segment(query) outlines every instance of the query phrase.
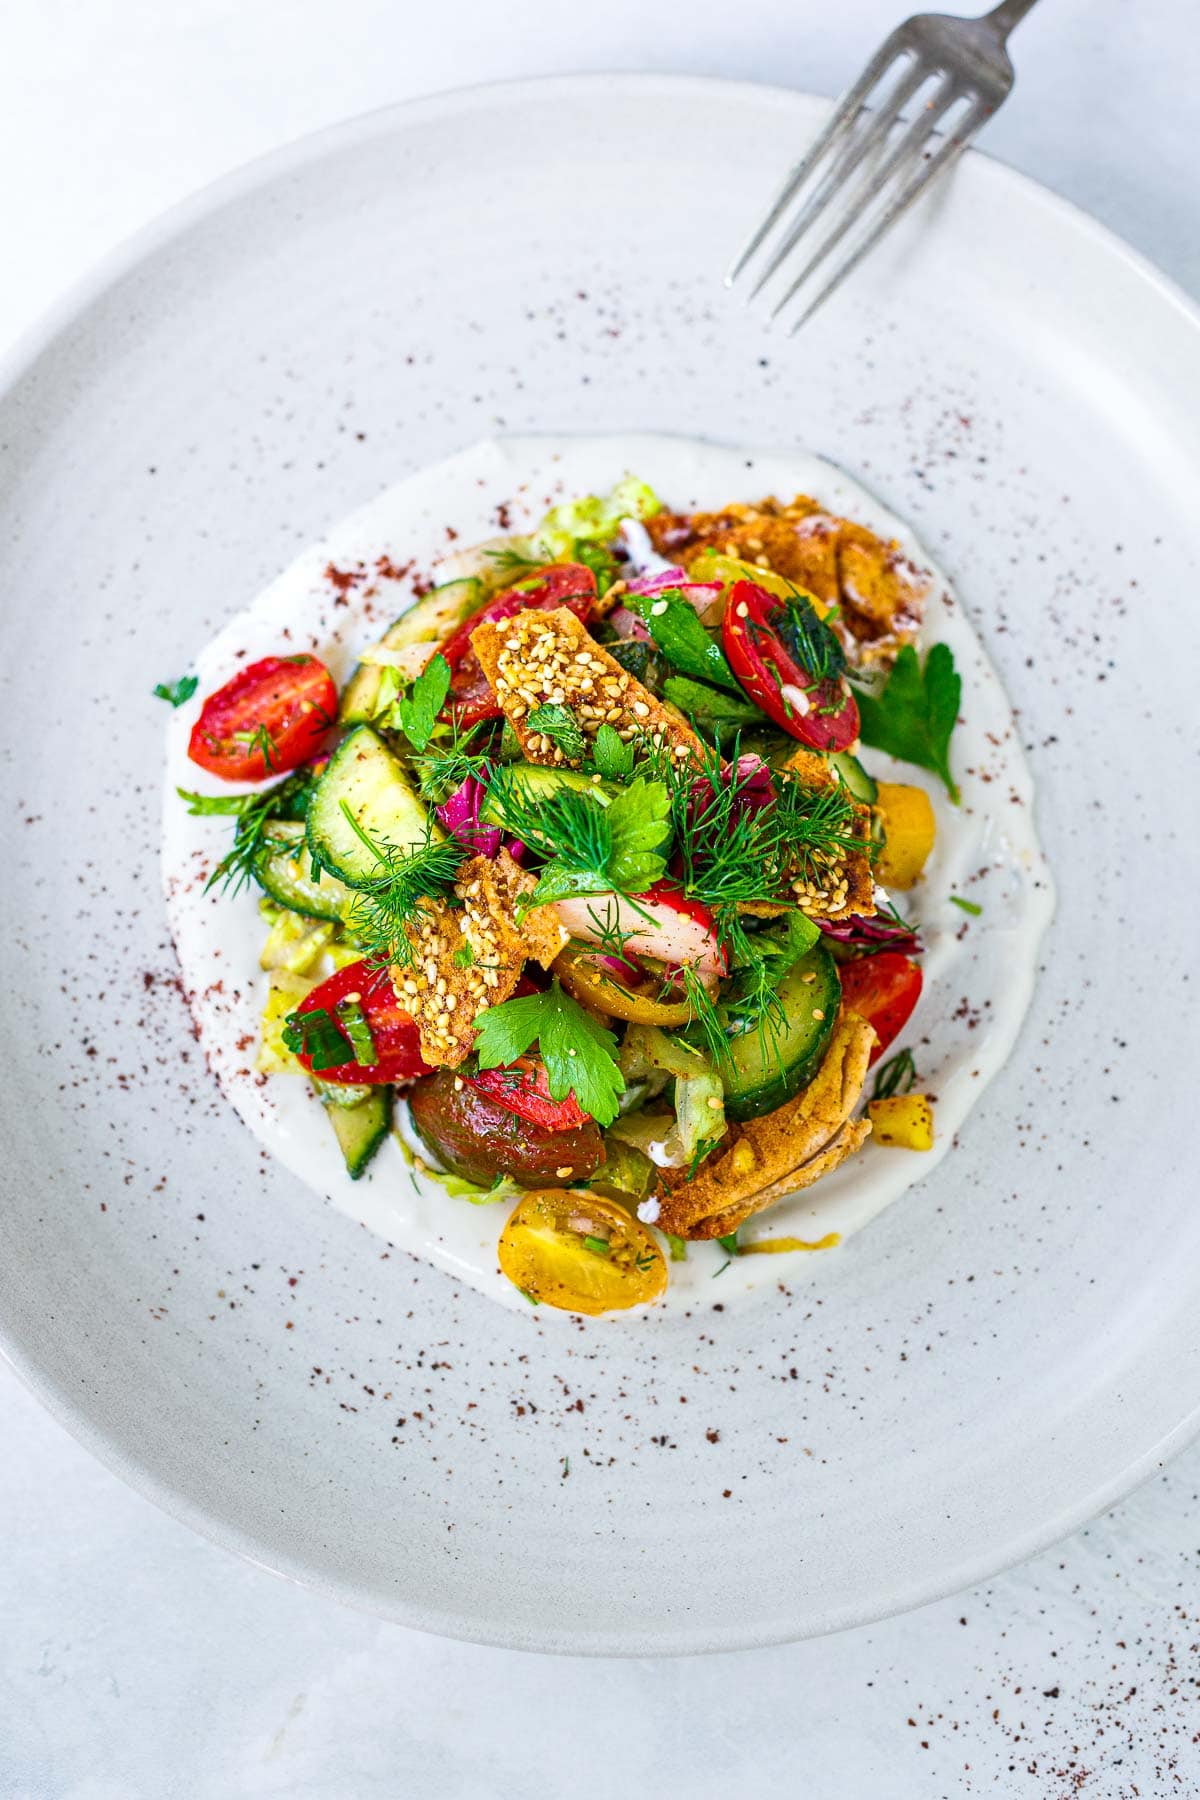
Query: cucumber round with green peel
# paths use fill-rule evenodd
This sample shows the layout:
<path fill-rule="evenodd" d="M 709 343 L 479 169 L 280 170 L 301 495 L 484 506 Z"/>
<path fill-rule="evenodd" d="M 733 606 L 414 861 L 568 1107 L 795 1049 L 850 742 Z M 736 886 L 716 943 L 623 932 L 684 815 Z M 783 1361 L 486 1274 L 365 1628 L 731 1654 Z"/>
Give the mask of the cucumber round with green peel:
<path fill-rule="evenodd" d="M 828 753 L 827 759 L 832 769 L 855 800 L 873 806 L 878 799 L 878 783 L 869 774 L 855 755 L 848 751 Z"/>
<path fill-rule="evenodd" d="M 392 623 L 371 650 L 392 652 L 423 644 L 434 646 L 444 643 L 472 613 L 482 607 L 486 598 L 483 583 L 474 577 L 450 582 L 432 590 Z M 380 693 L 384 665 L 372 662 L 369 649 L 354 670 L 343 692 L 339 707 L 339 721 L 343 724 L 369 723 L 374 716 Z"/>
<path fill-rule="evenodd" d="M 353 730 L 339 746 L 317 782 L 308 809 L 306 828 L 308 849 L 321 867 L 351 888 L 362 888 L 380 873 L 380 863 L 370 844 L 374 842 L 403 851 L 444 837 L 409 783 L 400 763 L 371 728 L 364 725 Z"/>
<path fill-rule="evenodd" d="M 526 804 L 538 804 L 553 795 L 567 790 L 587 794 L 604 807 L 609 804 L 613 794 L 604 785 L 575 770 L 520 762 L 507 766 L 507 776 Z M 480 823 L 496 825 L 503 823 L 495 809 L 489 811 L 489 801 L 486 797 L 480 808 Z"/>
<path fill-rule="evenodd" d="M 322 869 L 317 879 L 313 880 L 304 822 L 279 820 L 272 822 L 268 830 L 266 853 L 255 863 L 254 874 L 259 884 L 270 897 L 291 912 L 318 919 L 343 922 L 354 900 L 354 891 Z"/>
<path fill-rule="evenodd" d="M 740 1121 L 772 1112 L 787 1102 L 813 1079 L 823 1059 L 841 1004 L 841 985 L 834 959 L 823 943 L 816 944 L 791 967 L 776 989 L 783 1015 L 773 1031 L 770 1018 L 763 1029 L 756 1029 L 730 1040 L 730 1062 L 722 1067 L 727 1117 Z"/>

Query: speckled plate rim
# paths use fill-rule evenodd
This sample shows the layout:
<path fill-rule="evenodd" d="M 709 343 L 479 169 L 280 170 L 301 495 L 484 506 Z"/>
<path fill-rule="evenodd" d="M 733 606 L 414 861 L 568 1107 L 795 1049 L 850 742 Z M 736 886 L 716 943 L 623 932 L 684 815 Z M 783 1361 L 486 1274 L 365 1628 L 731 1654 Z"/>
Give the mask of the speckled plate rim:
<path fill-rule="evenodd" d="M 523 1650 L 561 1650 L 580 1655 L 648 1655 L 712 1653 L 795 1641 L 865 1625 L 941 1599 L 989 1578 L 1043 1551 L 1127 1496 L 1200 1435 L 1200 1403 L 1156 1443 L 1045 1521 L 923 1579 L 903 1581 L 867 1606 L 832 1607 L 792 1630 L 730 1623 L 718 1643 L 706 1632 L 679 1628 L 646 1636 L 595 1637 L 583 1646 L 573 1633 L 557 1645 L 548 1633 L 533 1645 L 521 1633 L 489 1629 L 456 1613 L 382 1598 L 358 1583 L 328 1581 L 225 1520 L 219 1520 L 148 1468 L 118 1453 L 63 1383 L 52 1378 L 36 1352 L 16 1342 L 0 1318 L 0 1354 L 27 1388 L 76 1441 L 122 1481 L 207 1540 L 273 1574 L 378 1618 L 451 1638 Z M 298 138 L 225 174 L 160 214 L 98 261 L 0 356 L 0 411 L 13 387 L 92 304 L 148 259 L 265 182 L 299 171 L 329 150 L 343 150 L 405 125 L 484 109 L 501 95 L 507 101 L 623 92 L 641 97 L 691 95 L 698 102 L 735 95 L 782 111 L 829 106 L 823 98 L 770 85 L 688 75 L 600 73 L 550 76 L 452 89 L 370 111 Z M 955 179 L 996 184 L 1017 194 L 1023 205 L 1048 213 L 1103 265 L 1120 264 L 1140 282 L 1149 306 L 1165 305 L 1195 331 L 1196 367 L 1200 373 L 1200 307 L 1152 262 L 1075 204 L 992 157 L 973 149 L 963 160 Z"/>

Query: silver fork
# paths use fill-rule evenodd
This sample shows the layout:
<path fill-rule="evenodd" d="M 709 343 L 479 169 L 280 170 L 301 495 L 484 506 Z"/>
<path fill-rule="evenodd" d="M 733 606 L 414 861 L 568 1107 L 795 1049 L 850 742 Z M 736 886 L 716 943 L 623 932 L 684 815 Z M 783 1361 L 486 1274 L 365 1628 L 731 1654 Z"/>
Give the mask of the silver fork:
<path fill-rule="evenodd" d="M 846 252 L 791 326 L 797 332 L 934 180 L 948 168 L 1011 91 L 1016 76 L 1005 46 L 1009 35 L 1037 0 L 1002 0 L 988 15 L 971 19 L 935 14 L 915 14 L 892 32 L 842 99 L 818 140 L 787 177 L 776 200 L 725 279 L 731 286 L 765 245 L 770 253 L 748 297 L 760 293 L 822 219 L 833 221 L 772 309 L 772 319 L 784 312 L 836 249 L 845 243 Z M 925 88 L 916 117 L 905 125 L 902 113 Z M 772 251 L 766 242 L 778 226 L 782 236 Z"/>

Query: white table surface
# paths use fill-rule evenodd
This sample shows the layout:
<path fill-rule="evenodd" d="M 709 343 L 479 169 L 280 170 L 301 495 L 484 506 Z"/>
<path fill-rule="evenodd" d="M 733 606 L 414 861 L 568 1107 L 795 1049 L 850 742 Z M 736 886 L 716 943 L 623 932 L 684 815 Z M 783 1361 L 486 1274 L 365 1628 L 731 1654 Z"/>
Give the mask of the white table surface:
<path fill-rule="evenodd" d="M 795 1647 L 693 1661 L 587 1662 L 528 1657 L 434 1640 L 342 1610 L 229 1557 L 171 1521 L 100 1469 L 0 1367 L 0 1794 L 3 1800 L 227 1800 L 243 1796 L 378 1800 L 586 1800 L 639 1789 L 673 1800 L 934 1800 L 958 1794 L 1096 1800 L 1200 1792 L 1200 1446 L 1107 1517 L 1032 1563 L 954 1599 L 860 1632 Z M 537 72 L 652 68 L 769 79 L 832 94 L 897 18 L 900 0 L 841 0 L 841 4 L 651 0 L 444 0 L 30 0 L 0 8 L 0 348 L 109 246 L 188 191 L 273 145 L 348 114 L 443 87 Z M 1200 294 L 1200 212 L 1196 204 L 1200 30 L 1188 0 L 1046 0 L 1015 38 L 1019 89 L 985 138 L 990 149 L 1093 211 L 1190 289 Z"/>

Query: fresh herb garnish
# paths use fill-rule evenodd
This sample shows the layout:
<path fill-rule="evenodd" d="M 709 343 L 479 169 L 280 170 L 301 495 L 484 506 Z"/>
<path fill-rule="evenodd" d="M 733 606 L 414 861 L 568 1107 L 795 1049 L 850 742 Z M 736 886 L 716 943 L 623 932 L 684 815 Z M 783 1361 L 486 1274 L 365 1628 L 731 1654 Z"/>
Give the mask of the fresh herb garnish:
<path fill-rule="evenodd" d="M 531 547 L 528 539 L 516 537 L 506 543 L 484 549 L 484 553 L 498 576 L 529 572 L 544 566 L 544 559 L 531 556 L 529 552 Z"/>
<path fill-rule="evenodd" d="M 696 611 L 677 591 L 668 589 L 650 596 L 630 596 L 630 606 L 638 611 L 653 639 L 668 660 L 685 674 L 717 684 L 740 696 L 743 692 L 720 646 L 701 623 Z"/>
<path fill-rule="evenodd" d="M 606 806 L 601 796 L 566 788 L 532 800 L 508 767 L 495 770 L 488 788 L 489 813 L 502 827 L 548 860 L 531 900 L 538 905 L 572 896 L 615 891 L 631 895 L 641 894 L 664 876 L 666 864 L 663 852 L 670 835 L 668 791 L 662 782 L 639 777 L 630 781 Z"/>
<path fill-rule="evenodd" d="M 846 670 L 846 657 L 842 643 L 830 627 L 829 621 L 836 616 L 837 608 L 833 609 L 822 618 L 809 595 L 794 589 L 772 620 L 774 630 L 794 660 L 811 678 L 814 683 L 839 680 Z"/>
<path fill-rule="evenodd" d="M 739 1243 L 737 1229 L 733 1232 L 724 1236 L 719 1236 L 716 1240 L 730 1257 L 741 1255 L 741 1247 Z"/>
<path fill-rule="evenodd" d="M 393 964 L 409 966 L 414 954 L 406 933 L 426 909 L 426 901 L 442 897 L 452 885 L 467 851 L 456 838 L 434 839 L 432 823 L 427 820 L 425 841 L 404 849 L 366 831 L 344 800 L 341 810 L 357 836 L 375 857 L 376 873 L 358 887 L 347 923 L 371 965 L 377 967 Z"/>
<path fill-rule="evenodd" d="M 570 559 L 590 569 L 596 581 L 598 595 L 603 596 L 617 579 L 618 568 L 617 560 L 605 546 L 596 541 L 576 539 Z"/>
<path fill-rule="evenodd" d="M 882 1064 L 876 1072 L 872 1095 L 873 1099 L 889 1098 L 897 1094 L 910 1092 L 919 1078 L 911 1050 L 905 1047 Z"/>
<path fill-rule="evenodd" d="M 478 746 L 486 728 L 482 722 L 461 732 L 456 723 L 451 725 L 449 740 L 444 746 L 440 745 L 415 760 L 421 797 L 439 806 L 468 779 L 486 780 L 490 759 Z"/>
<path fill-rule="evenodd" d="M 372 1068 L 378 1059 L 375 1045 L 368 1020 L 360 999 L 347 996 L 337 1003 L 336 1011 L 337 1021 L 351 1045 L 354 1061 L 364 1068 Z"/>
<path fill-rule="evenodd" d="M 586 746 L 584 735 L 573 713 L 565 706 L 547 703 L 540 706 L 527 716 L 525 723 L 528 730 L 551 740 L 567 760 L 575 762 L 582 760 Z"/>
<path fill-rule="evenodd" d="M 951 894 L 949 898 L 951 903 L 960 908 L 963 912 L 976 917 L 981 916 L 983 909 L 981 905 L 956 894 Z"/>
<path fill-rule="evenodd" d="M 961 699 L 961 682 L 950 647 L 944 643 L 933 644 L 922 665 L 912 644 L 902 646 L 886 684 L 877 695 L 861 690 L 857 696 L 862 742 L 936 774 L 943 780 L 952 801 L 957 804 L 961 796 L 950 770 L 948 750 Z"/>
<path fill-rule="evenodd" d="M 554 1100 L 563 1101 L 573 1092 L 580 1107 L 603 1127 L 611 1124 L 618 1114 L 618 1101 L 626 1086 L 617 1064 L 617 1041 L 613 1034 L 555 983 L 547 991 L 509 1000 L 486 1009 L 476 1018 L 476 1052 L 481 1070 L 509 1065 L 536 1044 L 546 1071 L 549 1093 Z"/>
<path fill-rule="evenodd" d="M 686 1260 L 687 1254 L 687 1240 L 672 1233 L 663 1233 L 667 1238 L 670 1260 L 676 1262 Z"/>
<path fill-rule="evenodd" d="M 610 1253 L 610 1245 L 608 1240 L 594 1235 L 588 1235 L 583 1238 L 584 1247 L 595 1254 L 607 1257 Z"/>
<path fill-rule="evenodd" d="M 438 652 L 416 678 L 405 695 L 396 700 L 392 710 L 392 716 L 415 750 L 421 752 L 426 749 L 450 687 L 451 670 L 445 658 Z"/>
<path fill-rule="evenodd" d="M 174 682 L 159 682 L 152 691 L 153 696 L 168 702 L 176 709 L 187 702 L 195 692 L 198 685 L 198 676 L 188 675 Z"/>
<path fill-rule="evenodd" d="M 593 741 L 592 751 L 596 771 L 603 777 L 609 779 L 626 779 L 633 773 L 635 754 L 632 743 L 624 741 L 612 725 L 604 723 L 599 728 Z"/>
<path fill-rule="evenodd" d="M 303 818 L 312 787 L 312 777 L 306 773 L 296 773 L 266 791 L 235 795 L 208 795 L 181 789 L 175 790 L 187 804 L 191 816 L 231 816 L 237 818 L 234 845 L 213 870 L 206 883 L 205 892 L 219 882 L 236 894 L 252 879 L 256 865 L 271 846 L 270 824 L 280 817 Z M 289 841 L 287 848 L 297 847 Z"/>
<path fill-rule="evenodd" d="M 310 1059 L 313 1071 L 318 1073 L 355 1060 L 346 1038 L 327 1009 L 315 1008 L 307 1011 L 295 1011 L 287 1015 L 282 1032 L 282 1042 L 294 1054 L 302 1054 Z"/>
<path fill-rule="evenodd" d="M 267 772 L 276 769 L 275 756 L 276 746 L 265 723 L 261 723 L 254 728 L 231 733 L 231 741 L 244 746 L 248 754 L 260 754 Z"/>

